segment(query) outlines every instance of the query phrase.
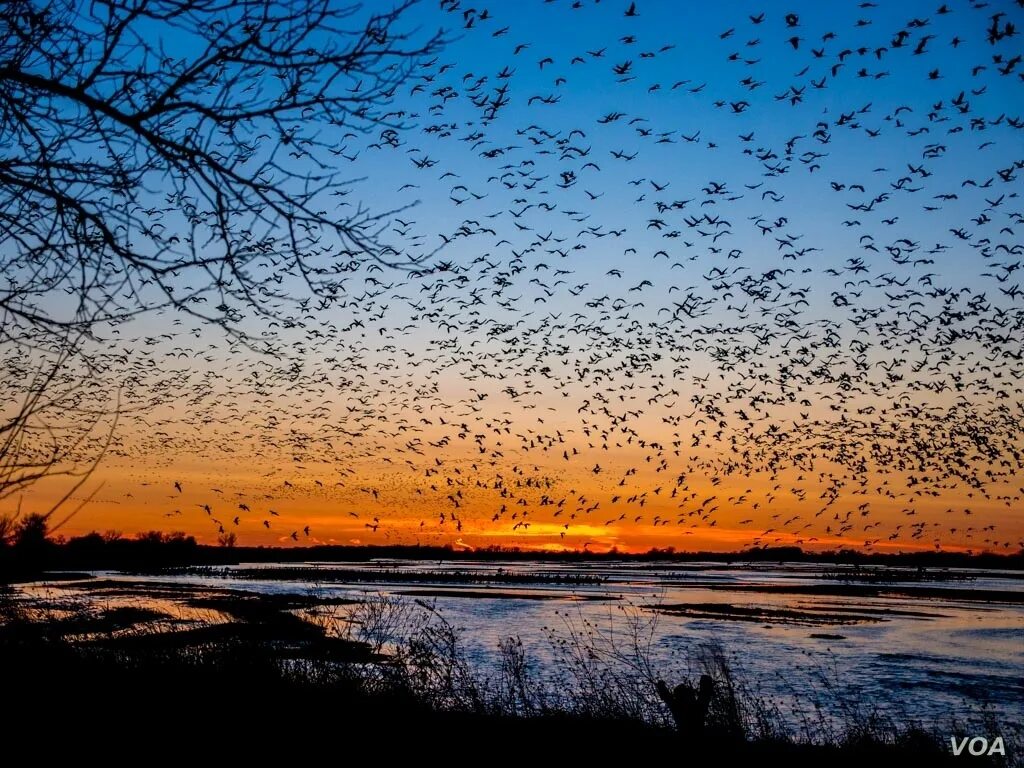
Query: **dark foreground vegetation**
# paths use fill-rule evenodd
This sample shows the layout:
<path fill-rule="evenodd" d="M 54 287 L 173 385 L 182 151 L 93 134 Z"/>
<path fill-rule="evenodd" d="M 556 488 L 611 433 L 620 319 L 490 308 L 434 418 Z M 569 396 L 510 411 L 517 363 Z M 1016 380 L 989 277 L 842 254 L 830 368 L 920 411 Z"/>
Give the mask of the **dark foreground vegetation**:
<path fill-rule="evenodd" d="M 669 760 L 678 765 L 909 766 L 959 765 L 949 749 L 950 734 L 973 735 L 973 729 L 952 723 L 936 732 L 872 710 L 868 703 L 845 701 L 826 688 L 795 718 L 738 679 L 721 647 L 703 646 L 682 674 L 652 668 L 645 629 L 639 622 L 613 638 L 587 624 L 550 639 L 560 673 L 557 680 L 543 679 L 515 636 L 500 642 L 497 664 L 486 675 L 471 663 L 456 628 L 424 601 L 378 595 L 356 602 L 308 594 L 256 595 L 226 589 L 194 591 L 162 584 L 146 594 L 173 599 L 193 613 L 170 614 L 155 606 L 74 602 L 60 588 L 30 601 L 13 587 L 0 592 L 0 655 L 9 734 L 58 733 L 84 753 L 134 743 L 147 754 L 172 743 L 182 751 L 194 736 L 206 756 L 345 755 L 352 738 L 383 759 L 419 753 L 463 765 L 493 759 L 588 759 L 605 763 L 616 754 L 643 761 Z M 971 765 L 1006 765 L 998 758 L 971 758 Z"/>

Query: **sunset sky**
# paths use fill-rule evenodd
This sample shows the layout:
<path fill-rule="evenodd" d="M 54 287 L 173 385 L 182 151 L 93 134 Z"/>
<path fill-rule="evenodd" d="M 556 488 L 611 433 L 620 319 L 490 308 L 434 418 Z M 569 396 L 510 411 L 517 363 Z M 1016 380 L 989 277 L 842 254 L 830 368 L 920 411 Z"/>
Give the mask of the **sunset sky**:
<path fill-rule="evenodd" d="M 54 520 L 83 504 L 58 532 L 178 530 L 215 544 L 222 529 L 247 545 L 416 543 L 537 548 L 736 550 L 756 545 L 1017 551 L 1024 536 L 1024 380 L 1019 178 L 1024 162 L 1018 37 L 990 41 L 994 10 L 952 1 L 941 15 L 931 3 L 753 5 L 639 1 L 637 18 L 623 16 L 628 2 L 527 2 L 490 7 L 488 18 L 429 2 L 408 11 L 406 29 L 448 29 L 450 43 L 395 90 L 382 125 L 335 138 L 338 150 L 323 154 L 354 180 L 348 193 L 323 202 L 347 216 L 360 204 L 387 215 L 382 235 L 402 255 L 424 259 L 416 269 L 382 266 L 324 241 L 321 262 L 343 285 L 335 299 L 307 295 L 302 278 L 267 254 L 251 265 L 270 286 L 234 323 L 256 342 L 249 345 L 186 313 L 164 308 L 100 327 L 88 350 L 99 366 L 77 404 L 122 409 L 102 462 Z M 87 464 L 113 423 L 69 410 L 49 421 L 64 436 L 90 432 L 73 454 Z M 59 477 L 0 502 L 0 512 L 44 510 L 70 487 Z M 184 273 L 180 286 L 214 307 L 218 296 Z M 158 30 L 170 48 L 187 52 L 198 44 Z M 11 366 L 0 383 L 17 395 L 20 377 Z"/>

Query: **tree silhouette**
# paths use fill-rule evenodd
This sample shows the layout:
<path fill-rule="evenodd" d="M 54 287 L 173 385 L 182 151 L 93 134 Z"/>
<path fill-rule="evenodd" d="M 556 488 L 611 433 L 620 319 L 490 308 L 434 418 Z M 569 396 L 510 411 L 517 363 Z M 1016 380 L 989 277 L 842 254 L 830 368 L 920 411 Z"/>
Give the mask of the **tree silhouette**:
<path fill-rule="evenodd" d="M 63 473 L 75 478 L 63 505 L 88 475 L 106 444 L 86 439 L 103 421 L 94 403 L 85 409 L 80 375 L 90 371 L 81 349 L 99 322 L 118 322 L 151 309 L 171 306 L 245 337 L 238 323 L 244 311 L 268 314 L 270 303 L 286 305 L 313 294 L 328 302 L 341 291 L 340 272 L 366 258 L 397 266 L 410 261 L 380 237 L 391 212 L 340 202 L 352 180 L 343 171 L 346 142 L 374 130 L 394 133 L 404 128 L 385 116 L 399 84 L 442 45 L 441 35 L 405 30 L 411 0 L 384 11 L 324 0 L 13 0 L 0 5 L 0 358 L 12 396 L 0 404 L 0 501 L 44 478 Z M 74 416 L 78 407 L 84 415 L 70 432 L 53 429 L 53 418 Z"/>
<path fill-rule="evenodd" d="M 268 297 L 295 298 L 297 285 L 327 299 L 339 293 L 338 263 L 369 257 L 395 265 L 408 260 L 379 237 L 388 212 L 372 212 L 362 205 L 342 207 L 336 194 L 352 182 L 340 169 L 347 138 L 388 124 L 383 113 L 403 79 L 442 44 L 440 33 L 422 39 L 398 29 L 412 1 L 380 13 L 330 0 L 36 0 L 13 0 L 0 7 L 0 252 L 3 264 L 0 303 L 6 330 L 79 328 L 160 306 L 171 306 L 231 328 L 241 306 L 265 312 Z"/>

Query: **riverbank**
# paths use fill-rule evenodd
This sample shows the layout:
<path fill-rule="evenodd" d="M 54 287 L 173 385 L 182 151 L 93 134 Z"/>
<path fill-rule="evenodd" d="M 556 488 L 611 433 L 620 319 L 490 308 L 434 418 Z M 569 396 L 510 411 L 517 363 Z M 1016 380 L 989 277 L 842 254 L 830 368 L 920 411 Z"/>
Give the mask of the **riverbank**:
<path fill-rule="evenodd" d="M 36 579 L 43 571 L 94 570 L 157 570 L 172 567 L 236 565 L 242 563 L 367 563 L 392 560 L 477 563 L 497 562 L 539 562 L 572 565 L 617 562 L 728 565 L 748 563 L 832 564 L 839 570 L 864 569 L 860 576 L 873 569 L 877 578 L 885 579 L 885 569 L 899 569 L 899 580 L 913 578 L 908 569 L 918 569 L 930 579 L 943 570 L 963 568 L 1002 571 L 1024 575 L 1024 551 L 1009 554 L 924 551 L 889 553 L 867 553 L 855 550 L 805 551 L 798 547 L 765 547 L 732 552 L 678 551 L 673 548 L 650 550 L 646 552 L 535 551 L 498 547 L 479 549 L 415 545 L 361 546 L 228 547 L 204 545 L 187 535 L 154 531 L 133 538 L 95 533 L 60 541 L 41 537 L 19 546 L 0 540 L 0 583 Z"/>

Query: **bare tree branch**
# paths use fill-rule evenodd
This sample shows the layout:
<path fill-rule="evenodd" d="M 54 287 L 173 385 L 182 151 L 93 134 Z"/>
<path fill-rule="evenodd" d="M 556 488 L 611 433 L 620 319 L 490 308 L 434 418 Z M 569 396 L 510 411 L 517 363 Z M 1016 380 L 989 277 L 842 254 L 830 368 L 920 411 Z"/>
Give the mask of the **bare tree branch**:
<path fill-rule="evenodd" d="M 412 0 L 382 12 L 325 0 L 96 0 L 13 1 L 0 9 L 0 217 L 0 311 L 26 328 L 83 329 L 97 322 L 167 305 L 230 328 L 240 307 L 266 313 L 259 295 L 293 299 L 275 287 L 284 273 L 302 282 L 307 291 L 330 301 L 342 290 L 338 276 L 348 261 L 369 258 L 395 266 L 412 266 L 417 260 L 380 239 L 390 212 L 340 206 L 340 194 L 352 182 L 339 169 L 338 158 L 349 140 L 388 123 L 386 108 L 400 83 L 443 43 L 440 35 L 401 29 Z"/>
<path fill-rule="evenodd" d="M 398 267 L 412 267 L 418 259 L 381 239 L 391 214 L 341 202 L 352 182 L 339 163 L 348 142 L 376 129 L 401 130 L 387 110 L 400 84 L 442 45 L 442 35 L 405 27 L 412 0 L 387 8 L 318 0 L 13 0 L 0 6 L 0 357 L 10 398 L 0 404 L 0 502 L 43 480 L 64 477 L 71 488 L 43 515 L 48 520 L 82 487 L 110 446 L 121 405 L 106 409 L 101 399 L 120 384 L 104 385 L 83 346 L 99 323 L 122 321 L 153 309 L 170 307 L 217 325 L 248 342 L 238 323 L 246 312 L 268 317 L 271 297 L 280 306 L 317 296 L 328 303 L 342 292 L 343 275 L 365 258 Z"/>

